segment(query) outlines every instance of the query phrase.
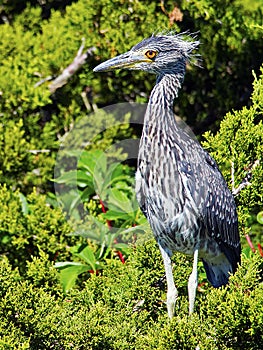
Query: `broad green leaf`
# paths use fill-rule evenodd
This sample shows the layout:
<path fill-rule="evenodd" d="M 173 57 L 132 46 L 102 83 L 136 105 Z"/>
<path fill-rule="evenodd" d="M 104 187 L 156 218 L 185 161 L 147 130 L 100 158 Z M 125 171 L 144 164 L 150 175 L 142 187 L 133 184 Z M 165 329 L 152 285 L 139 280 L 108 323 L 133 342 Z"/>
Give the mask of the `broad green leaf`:
<path fill-rule="evenodd" d="M 84 190 L 80 195 L 82 202 L 84 202 L 90 200 L 91 195 L 95 194 L 94 193 L 94 188 L 88 187 L 84 189 Z"/>
<path fill-rule="evenodd" d="M 80 187 L 86 187 L 86 186 L 94 188 L 93 178 L 91 174 L 87 172 L 81 171 L 83 170 L 78 170 L 77 173 L 77 185 Z"/>
<path fill-rule="evenodd" d="M 89 152 L 85 151 L 83 152 L 79 160 L 78 164 L 78 168 L 82 169 L 87 170 L 93 175 L 95 170 L 99 165 L 101 168 L 101 164 L 104 163 L 102 167 L 106 169 L 106 158 L 104 154 L 101 150 L 94 150 Z"/>
<path fill-rule="evenodd" d="M 83 263 L 69 262 L 64 262 L 59 263 L 56 263 L 55 266 L 60 272 L 60 280 L 63 288 L 63 292 L 66 293 L 74 286 L 77 278 L 81 273 L 88 271 L 92 268 L 91 267 L 87 265 L 81 264 Z"/>
<path fill-rule="evenodd" d="M 114 221 L 115 220 L 120 219 L 125 220 L 125 221 L 130 219 L 130 218 L 129 214 L 119 211 L 109 210 L 107 212 L 102 214 L 105 219 Z"/>
<path fill-rule="evenodd" d="M 76 170 L 73 170 L 66 172 L 59 177 L 55 179 L 52 180 L 55 182 L 61 184 L 69 184 L 76 183 L 77 181 L 77 172 Z"/>
<path fill-rule="evenodd" d="M 83 150 L 81 149 L 74 149 L 72 150 L 63 150 L 63 154 L 64 154 L 70 157 L 74 157 L 78 159 L 81 155 L 83 152 Z"/>
<path fill-rule="evenodd" d="M 131 199 L 128 198 L 127 194 L 123 191 L 121 191 L 116 188 L 112 188 L 110 192 L 109 199 L 109 203 L 114 205 L 123 212 L 130 213 L 134 211 L 133 207 L 131 203 Z"/>
<path fill-rule="evenodd" d="M 60 270 L 61 270 L 67 267 L 74 266 L 83 266 L 83 264 L 78 262 L 64 261 L 66 262 L 56 262 L 54 265 L 54 267 Z"/>
<path fill-rule="evenodd" d="M 81 201 L 81 198 L 79 194 L 78 193 L 77 191 L 76 194 L 73 198 L 72 196 L 72 200 L 69 208 L 69 212 L 72 213 L 73 211 L 78 205 Z"/>
<path fill-rule="evenodd" d="M 120 168 L 118 163 L 112 163 L 107 169 L 105 174 L 104 181 L 104 187 L 106 187 L 110 186 L 116 177 L 117 176 L 115 172 L 116 168 Z M 117 175 L 120 177 L 121 175 L 121 173 Z"/>
<path fill-rule="evenodd" d="M 133 232 L 137 232 L 141 231 L 143 232 L 147 230 L 148 228 L 149 230 L 149 225 L 145 217 L 145 223 L 144 223 L 140 225 L 134 226 L 127 229 L 124 229 L 120 232 L 123 234 L 125 234 Z"/>
<path fill-rule="evenodd" d="M 87 245 L 86 247 L 79 252 L 78 253 L 74 253 L 79 257 L 82 258 L 85 262 L 91 266 L 93 271 L 97 271 L 96 270 L 99 266 L 99 264 L 98 264 L 94 253 L 92 249 Z"/>
<path fill-rule="evenodd" d="M 109 229 L 106 224 L 103 223 L 97 220 L 95 217 L 91 216 L 87 216 L 87 222 L 85 223 L 85 227 L 82 227 L 75 231 L 70 234 L 76 236 L 82 236 L 80 237 L 92 239 L 98 241 L 101 245 L 104 241 L 106 235 L 110 234 Z"/>
<path fill-rule="evenodd" d="M 102 236 L 95 231 L 96 230 L 88 229 L 79 229 L 74 231 L 69 235 L 74 236 L 81 236 L 81 237 L 89 239 L 100 242 L 101 237 Z"/>

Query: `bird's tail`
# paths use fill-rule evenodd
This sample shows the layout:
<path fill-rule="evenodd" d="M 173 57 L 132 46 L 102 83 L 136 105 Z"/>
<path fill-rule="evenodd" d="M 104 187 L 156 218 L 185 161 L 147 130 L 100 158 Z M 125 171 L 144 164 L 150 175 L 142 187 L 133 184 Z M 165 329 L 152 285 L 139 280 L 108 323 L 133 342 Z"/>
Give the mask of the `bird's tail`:
<path fill-rule="evenodd" d="M 228 256 L 228 257 L 223 253 L 215 258 L 208 259 L 206 256 L 203 260 L 203 264 L 206 271 L 207 278 L 213 287 L 219 287 L 227 284 L 230 276 L 230 274 L 234 274 L 240 261 L 240 256 L 239 252 L 240 248 L 237 248 L 235 252 Z"/>

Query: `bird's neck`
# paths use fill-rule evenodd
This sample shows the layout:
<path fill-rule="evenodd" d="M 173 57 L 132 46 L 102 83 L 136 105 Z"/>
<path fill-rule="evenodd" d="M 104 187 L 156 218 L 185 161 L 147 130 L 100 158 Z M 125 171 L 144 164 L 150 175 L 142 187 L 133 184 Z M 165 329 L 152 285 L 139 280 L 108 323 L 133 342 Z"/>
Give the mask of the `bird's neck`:
<path fill-rule="evenodd" d="M 161 104 L 165 107 L 172 107 L 173 105 L 174 99 L 178 96 L 178 92 L 183 82 L 184 76 L 184 72 L 179 72 L 181 73 L 172 73 L 161 75 L 160 74 L 157 78 L 156 84 L 152 91 L 149 102 L 154 104 L 157 103 Z M 160 99 L 161 97 L 161 101 L 160 103 Z"/>
<path fill-rule="evenodd" d="M 145 127 L 149 126 L 149 127 L 153 126 L 155 128 L 162 129 L 168 131 L 167 128 L 171 131 L 173 125 L 176 126 L 176 124 L 173 109 L 173 105 L 174 99 L 178 96 L 178 92 L 182 84 L 184 77 L 184 69 L 180 72 L 158 75 L 156 84 L 151 93 L 145 117 Z"/>

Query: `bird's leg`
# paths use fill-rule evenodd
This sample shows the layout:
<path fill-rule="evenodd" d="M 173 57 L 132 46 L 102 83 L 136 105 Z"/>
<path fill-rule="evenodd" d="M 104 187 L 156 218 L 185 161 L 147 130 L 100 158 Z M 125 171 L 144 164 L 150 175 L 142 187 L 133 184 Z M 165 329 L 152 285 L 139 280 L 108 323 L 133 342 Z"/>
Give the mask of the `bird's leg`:
<path fill-rule="evenodd" d="M 178 296 L 178 292 L 175 286 L 173 276 L 172 269 L 172 265 L 170 255 L 163 248 L 160 243 L 158 243 L 163 258 L 167 283 L 167 305 L 168 315 L 170 319 L 174 316 L 175 306 L 176 300 Z"/>
<path fill-rule="evenodd" d="M 198 283 L 198 272 L 197 268 L 198 260 L 198 249 L 195 249 L 194 254 L 194 259 L 192 272 L 189 278 L 188 283 L 188 287 L 189 305 L 189 315 L 193 313 L 194 309 L 194 305 L 196 293 L 196 291 Z"/>

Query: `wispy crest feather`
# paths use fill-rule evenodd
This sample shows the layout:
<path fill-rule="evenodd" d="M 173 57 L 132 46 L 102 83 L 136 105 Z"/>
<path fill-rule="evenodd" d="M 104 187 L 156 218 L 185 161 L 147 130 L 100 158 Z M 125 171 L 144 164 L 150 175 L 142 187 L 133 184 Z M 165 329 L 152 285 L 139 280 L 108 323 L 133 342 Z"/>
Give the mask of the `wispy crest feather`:
<path fill-rule="evenodd" d="M 164 30 L 162 31 L 152 35 L 152 37 L 164 37 L 168 39 L 172 39 L 176 45 L 177 45 L 182 48 L 183 52 L 189 63 L 199 67 L 202 68 L 201 63 L 202 59 L 200 54 L 193 54 L 192 52 L 198 48 L 201 43 L 198 39 L 198 32 L 192 33 L 188 30 L 180 33 L 178 33 L 173 30 Z"/>

